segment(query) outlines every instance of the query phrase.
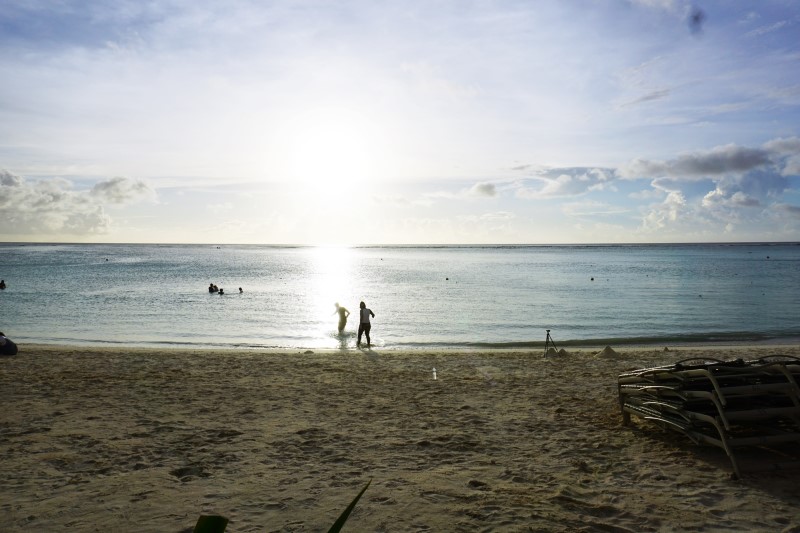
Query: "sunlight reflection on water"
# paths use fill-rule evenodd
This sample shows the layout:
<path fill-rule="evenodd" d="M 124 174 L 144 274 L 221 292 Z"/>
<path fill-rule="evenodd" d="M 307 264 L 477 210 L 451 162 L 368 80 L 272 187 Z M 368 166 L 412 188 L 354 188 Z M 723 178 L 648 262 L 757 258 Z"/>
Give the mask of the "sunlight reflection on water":
<path fill-rule="evenodd" d="M 355 271 L 352 250 L 346 247 L 327 246 L 313 249 L 310 254 L 309 281 L 312 296 L 310 313 L 316 319 L 312 326 L 313 330 L 312 337 L 320 340 L 320 348 L 343 347 L 342 343 L 349 344 L 345 335 L 340 337 L 337 330 L 338 320 L 335 306 L 336 302 L 354 314 L 349 317 L 347 329 L 352 329 L 357 313 L 353 313 L 351 302 L 356 298 L 353 293 Z"/>

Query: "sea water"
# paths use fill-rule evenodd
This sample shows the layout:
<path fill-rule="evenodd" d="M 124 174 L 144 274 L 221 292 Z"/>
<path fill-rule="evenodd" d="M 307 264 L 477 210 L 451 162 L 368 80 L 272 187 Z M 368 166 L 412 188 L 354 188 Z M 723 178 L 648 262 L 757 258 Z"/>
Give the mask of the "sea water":
<path fill-rule="evenodd" d="M 600 246 L 285 247 L 270 246 L 19 244 L 0 244 L 0 276 L 8 286 L 0 292 L 0 330 L 19 343 L 56 343 L 92 345 L 287 348 L 291 349 L 354 348 L 360 300 L 376 314 L 372 324 L 372 344 L 383 349 L 490 347 L 542 347 L 548 328 L 557 345 L 704 342 L 796 341 L 800 335 L 800 244 L 779 244 L 610 245 Z M 343 335 L 337 332 L 336 302 L 352 312 Z M 211 282 L 224 289 L 225 295 L 207 292 Z"/>

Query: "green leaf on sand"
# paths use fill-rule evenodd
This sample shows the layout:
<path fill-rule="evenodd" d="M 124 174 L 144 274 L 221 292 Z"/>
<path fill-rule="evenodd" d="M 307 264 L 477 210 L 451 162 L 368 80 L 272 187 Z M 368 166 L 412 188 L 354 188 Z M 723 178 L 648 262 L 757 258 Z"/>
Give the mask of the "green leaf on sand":
<path fill-rule="evenodd" d="M 342 513 L 337 520 L 329 530 L 328 533 L 339 533 L 359 500 L 371 483 L 371 478 L 370 480 L 350 504 Z"/>
<path fill-rule="evenodd" d="M 205 515 L 200 516 L 194 528 L 193 533 L 224 533 L 228 523 L 228 519 L 219 515 Z"/>

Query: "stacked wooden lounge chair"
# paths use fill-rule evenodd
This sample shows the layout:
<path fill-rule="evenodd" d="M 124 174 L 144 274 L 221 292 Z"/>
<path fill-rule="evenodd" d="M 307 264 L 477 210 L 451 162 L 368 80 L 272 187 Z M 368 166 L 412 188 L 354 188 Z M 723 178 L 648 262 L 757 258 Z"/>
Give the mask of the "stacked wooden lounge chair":
<path fill-rule="evenodd" d="M 726 361 L 711 359 L 688 359 L 670 365 L 631 371 L 621 374 L 618 379 L 619 398 L 624 424 L 630 424 L 632 414 L 684 434 L 696 443 L 710 444 L 723 448 L 729 457 L 736 477 L 741 477 L 740 463 L 735 452 L 757 450 L 758 466 L 764 467 L 764 457 L 779 457 L 778 462 L 772 462 L 768 467 L 777 468 L 800 465 L 796 453 L 800 447 L 800 359 L 792 356 L 775 356 L 749 361 L 742 360 Z"/>

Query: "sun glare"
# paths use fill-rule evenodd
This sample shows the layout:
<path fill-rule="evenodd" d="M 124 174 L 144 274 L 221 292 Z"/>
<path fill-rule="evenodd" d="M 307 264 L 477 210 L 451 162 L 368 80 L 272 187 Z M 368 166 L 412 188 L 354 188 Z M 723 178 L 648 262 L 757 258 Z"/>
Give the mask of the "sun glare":
<path fill-rule="evenodd" d="M 329 338 L 335 333 L 336 318 L 332 317 L 335 309 L 334 304 L 338 302 L 352 313 L 355 308 L 354 300 L 358 297 L 354 293 L 353 279 L 355 279 L 353 250 L 347 247 L 337 246 L 321 246 L 310 250 L 310 257 L 313 265 L 310 272 L 314 298 L 312 303 L 314 316 L 320 317 L 319 336 Z M 355 320 L 356 316 L 351 317 L 349 331 L 358 324 Z"/>
<path fill-rule="evenodd" d="M 290 128 L 288 156 L 288 177 L 297 182 L 310 184 L 325 189 L 333 188 L 368 179 L 373 166 L 374 154 L 368 120 L 357 112 L 350 109 L 335 107 L 323 107 L 310 110 L 296 117 Z"/>

